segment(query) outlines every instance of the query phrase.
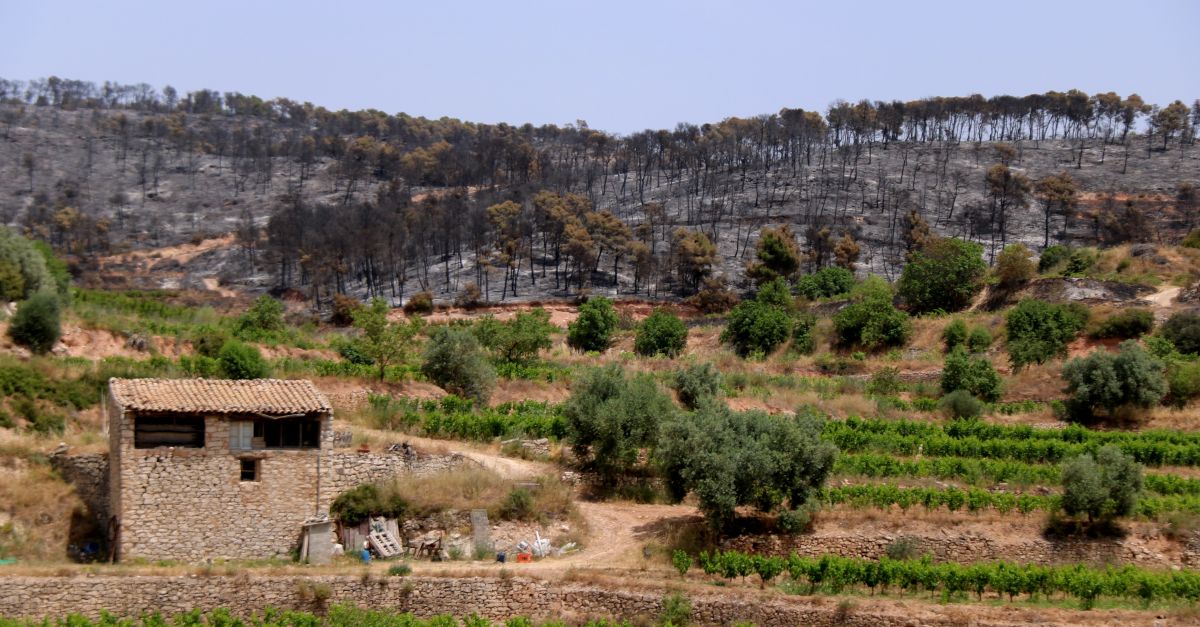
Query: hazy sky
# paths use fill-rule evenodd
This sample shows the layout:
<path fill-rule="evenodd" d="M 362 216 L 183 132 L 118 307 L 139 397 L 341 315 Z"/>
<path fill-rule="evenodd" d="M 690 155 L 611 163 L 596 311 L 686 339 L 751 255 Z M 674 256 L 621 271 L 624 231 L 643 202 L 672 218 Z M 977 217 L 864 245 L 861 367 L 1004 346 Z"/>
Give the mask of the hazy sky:
<path fill-rule="evenodd" d="M 774 112 L 784 107 L 824 110 L 834 99 L 910 99 L 933 95 L 1024 94 L 1054 90 L 1138 92 L 1150 103 L 1200 99 L 1200 0 L 974 1 L 783 2 L 529 1 L 325 2 L 207 1 L 105 2 L 98 1 L 0 0 L 0 78 L 25 79 L 48 76 L 174 86 L 182 92 L 203 88 L 306 101 L 333 109 L 371 108 L 431 117 L 451 116 L 479 122 L 566 123 L 584 119 L 594 128 L 624 132 Z"/>

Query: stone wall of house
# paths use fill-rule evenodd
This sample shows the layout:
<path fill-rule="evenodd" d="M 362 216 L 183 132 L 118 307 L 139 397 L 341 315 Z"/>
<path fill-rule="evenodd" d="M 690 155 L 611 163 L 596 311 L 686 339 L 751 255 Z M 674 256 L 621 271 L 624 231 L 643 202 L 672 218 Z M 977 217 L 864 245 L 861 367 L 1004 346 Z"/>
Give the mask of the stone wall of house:
<path fill-rule="evenodd" d="M 1051 565 L 1085 563 L 1100 566 L 1114 563 L 1163 568 L 1189 563 L 1192 557 L 1186 552 L 1176 557 L 1167 556 L 1150 550 L 1136 543 L 1119 539 L 1101 540 L 1049 540 L 1038 537 L 1023 537 L 1012 539 L 998 539 L 980 533 L 948 531 L 940 534 L 927 535 L 899 534 L 867 535 L 855 534 L 747 535 L 724 541 L 723 548 L 742 552 L 786 557 L 792 553 L 809 558 L 828 554 L 869 559 L 877 559 L 885 555 L 889 546 L 902 538 L 913 541 L 917 554 L 931 553 L 936 560 L 966 563 L 1004 560 L 1012 562 Z"/>
<path fill-rule="evenodd" d="M 107 453 L 101 453 L 70 455 L 59 453 L 50 455 L 50 464 L 66 481 L 74 486 L 76 492 L 94 518 L 100 529 L 105 529 L 108 521 L 109 513 L 109 466 Z"/>
<path fill-rule="evenodd" d="M 660 614 L 667 589 L 651 584 L 635 589 L 568 582 L 553 582 L 520 578 L 462 578 L 330 576 L 258 576 L 245 573 L 239 576 L 163 576 L 11 577 L 0 579 L 0 617 L 57 618 L 73 612 L 96 618 L 103 609 L 119 616 L 136 616 L 151 610 L 170 615 L 197 609 L 227 608 L 237 616 L 247 616 L 268 607 L 321 612 L 334 604 L 349 603 L 376 610 L 410 612 L 423 617 L 449 613 L 460 617 L 473 613 L 498 622 L 514 616 L 562 619 L 572 623 L 606 616 L 648 623 Z M 968 613 L 962 608 L 932 605 L 888 610 L 887 606 L 846 607 L 831 599 L 761 593 L 752 590 L 714 591 L 692 589 L 686 592 L 693 607 L 692 621 L 705 625 L 726 625 L 744 621 L 759 625 L 860 625 L 872 627 L 907 627 L 911 625 L 1005 625 L 1046 622 L 1035 610 L 1008 608 L 1000 620 L 978 611 Z M 1055 624 L 1091 624 L 1097 620 L 1117 620 L 1115 613 L 1096 611 L 1054 615 Z"/>
<path fill-rule="evenodd" d="M 110 465 L 107 455 L 57 455 L 55 465 L 76 488 L 102 526 L 113 513 L 121 520 L 117 551 L 121 559 L 170 560 L 198 562 L 210 559 L 259 559 L 287 556 L 299 546 L 302 523 L 318 512 L 326 512 L 335 496 L 355 486 L 407 474 L 424 475 L 457 467 L 470 461 L 461 455 L 424 455 L 404 446 L 393 452 L 363 453 L 332 449 L 332 418 L 324 420 L 320 450 L 232 450 L 229 441 L 230 423 L 225 416 L 207 416 L 204 448 L 166 447 L 135 449 L 132 420 L 115 420 L 110 427 L 115 463 Z M 258 461 L 258 480 L 241 481 L 241 462 L 244 458 Z"/>

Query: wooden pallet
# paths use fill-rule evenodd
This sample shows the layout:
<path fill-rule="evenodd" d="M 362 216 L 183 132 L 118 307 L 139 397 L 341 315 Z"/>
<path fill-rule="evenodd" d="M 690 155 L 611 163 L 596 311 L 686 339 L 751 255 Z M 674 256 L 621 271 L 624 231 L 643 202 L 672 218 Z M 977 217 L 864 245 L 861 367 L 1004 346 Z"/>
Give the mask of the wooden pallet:
<path fill-rule="evenodd" d="M 386 531 L 373 531 L 369 534 L 368 539 L 373 549 L 383 558 L 389 558 L 398 556 L 402 554 L 403 549 L 392 534 Z"/>

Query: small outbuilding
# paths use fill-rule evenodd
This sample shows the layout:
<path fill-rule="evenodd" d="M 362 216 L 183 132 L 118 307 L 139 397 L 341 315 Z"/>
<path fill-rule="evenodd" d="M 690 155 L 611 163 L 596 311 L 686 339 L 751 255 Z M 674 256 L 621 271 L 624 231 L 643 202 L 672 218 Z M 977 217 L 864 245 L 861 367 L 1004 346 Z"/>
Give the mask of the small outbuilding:
<path fill-rule="evenodd" d="M 110 488 L 111 538 L 118 559 L 176 560 L 194 562 L 210 559 L 258 559 L 290 556 L 300 547 L 303 525 L 326 510 L 333 497 L 322 462 L 332 443 L 332 409 L 328 400 L 309 380 L 112 379 L 109 386 Z"/>

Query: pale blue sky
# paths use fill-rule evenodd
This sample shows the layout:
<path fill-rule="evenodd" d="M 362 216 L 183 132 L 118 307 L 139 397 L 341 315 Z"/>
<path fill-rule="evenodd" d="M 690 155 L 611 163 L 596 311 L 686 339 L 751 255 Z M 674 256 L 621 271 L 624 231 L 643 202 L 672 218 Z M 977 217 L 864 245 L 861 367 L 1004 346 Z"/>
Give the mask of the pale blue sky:
<path fill-rule="evenodd" d="M 180 1 L 137 2 L 0 0 L 0 78 L 23 79 L 50 76 L 174 86 L 182 92 L 202 88 L 308 101 L 331 108 L 369 108 L 434 117 L 446 115 L 479 122 L 569 123 L 582 118 L 594 128 L 623 132 L 778 111 L 782 107 L 824 110 L 833 99 L 911 99 L 925 96 L 1009 93 L 1015 95 L 1056 90 L 1138 92 L 1150 103 L 1200 99 L 1200 2 L 1192 0 L 1051 1 L 708 2 L 605 1 L 353 2 Z"/>

